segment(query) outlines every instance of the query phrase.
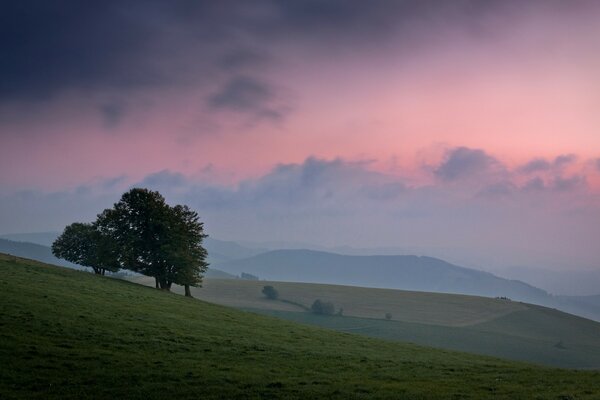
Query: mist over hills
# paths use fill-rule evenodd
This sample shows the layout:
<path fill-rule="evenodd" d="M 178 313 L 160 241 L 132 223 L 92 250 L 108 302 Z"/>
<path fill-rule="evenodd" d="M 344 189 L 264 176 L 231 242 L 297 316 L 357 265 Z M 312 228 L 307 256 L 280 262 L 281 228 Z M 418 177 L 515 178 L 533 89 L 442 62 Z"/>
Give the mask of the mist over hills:
<path fill-rule="evenodd" d="M 595 296 L 554 296 L 541 289 L 520 281 L 505 279 L 486 272 L 457 266 L 442 260 L 430 257 L 408 256 L 353 256 L 310 250 L 276 250 L 243 259 L 239 259 L 217 264 L 217 268 L 232 274 L 247 272 L 268 280 L 315 283 L 328 283 L 344 285 L 408 290 L 476 295 L 490 297 L 507 297 L 511 299 L 550 307 L 595 320 L 600 320 L 600 303 Z"/>
<path fill-rule="evenodd" d="M 436 258 L 407 255 L 385 256 L 354 256 L 309 250 L 288 250 L 272 251 L 248 258 L 235 260 L 218 264 L 219 268 L 230 273 L 248 272 L 268 280 L 294 281 L 316 283 L 328 283 L 346 285 L 437 292 L 469 294 L 494 297 L 503 296 L 529 302 L 538 301 L 547 297 L 548 293 L 525 283 L 500 278 L 490 273 L 457 266 Z"/>
<path fill-rule="evenodd" d="M 547 306 L 588 318 L 600 321 L 600 296 L 556 296 L 542 289 L 522 281 L 502 278 L 491 273 L 456 265 L 434 257 L 407 255 L 349 255 L 317 250 L 297 249 L 269 250 L 266 245 L 241 243 L 230 241 L 224 241 L 208 237 L 204 244 L 208 251 L 210 265 L 206 278 L 220 279 L 235 278 L 244 272 L 256 275 L 261 279 L 317 283 L 329 283 L 345 285 L 478 295 L 490 297 L 506 297 L 516 300 Z M 63 266 L 80 269 L 82 267 L 54 257 L 48 245 L 58 236 L 59 232 L 43 232 L 5 235 L 0 235 L 0 251 L 18 256 Z M 358 251 L 358 249 L 345 249 L 349 251 Z"/>

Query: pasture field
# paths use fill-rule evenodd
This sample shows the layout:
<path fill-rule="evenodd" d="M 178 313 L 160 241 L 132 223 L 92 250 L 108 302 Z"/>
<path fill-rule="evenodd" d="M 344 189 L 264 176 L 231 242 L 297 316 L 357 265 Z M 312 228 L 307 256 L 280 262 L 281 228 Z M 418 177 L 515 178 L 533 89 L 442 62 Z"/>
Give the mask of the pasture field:
<path fill-rule="evenodd" d="M 0 399 L 154 399 L 167 398 L 190 399 L 340 398 L 373 399 L 483 399 L 594 399 L 600 397 L 600 373 L 595 371 L 566 370 L 376 339 L 303 325 L 238 310 L 148 288 L 128 282 L 47 265 L 10 256 L 0 257 Z"/>
<path fill-rule="evenodd" d="M 320 326 L 340 331 L 446 349 L 462 351 L 567 368 L 591 368 L 600 369 L 600 323 L 548 308 L 512 301 L 473 296 L 302 283 L 207 279 L 203 288 L 192 288 L 194 296 L 207 301 L 239 308 L 302 323 Z M 337 309 L 343 308 L 343 316 L 318 316 L 304 311 L 316 298 L 333 302 Z M 267 284 L 276 287 L 281 298 L 291 302 L 267 300 L 261 292 L 262 287 Z M 137 277 L 136 281 L 151 285 L 152 280 L 146 277 Z M 393 316 L 391 321 L 384 320 L 387 312 Z"/>
<path fill-rule="evenodd" d="M 516 311 L 529 309 L 522 303 L 476 296 L 370 288 L 336 285 L 306 283 L 255 281 L 236 279 L 206 279 L 202 288 L 192 288 L 192 296 L 206 301 L 234 307 L 264 309 L 287 311 L 300 311 L 304 309 L 289 303 L 270 301 L 260 292 L 265 285 L 272 285 L 278 290 L 281 298 L 308 307 L 317 299 L 333 302 L 336 308 L 342 307 L 344 315 L 358 317 L 383 319 L 388 312 L 392 314 L 394 320 L 449 326 L 466 326 L 491 320 Z M 147 277 L 134 277 L 133 281 L 150 286 L 154 286 L 154 279 Z M 182 288 L 176 288 L 175 292 L 182 293 Z"/>

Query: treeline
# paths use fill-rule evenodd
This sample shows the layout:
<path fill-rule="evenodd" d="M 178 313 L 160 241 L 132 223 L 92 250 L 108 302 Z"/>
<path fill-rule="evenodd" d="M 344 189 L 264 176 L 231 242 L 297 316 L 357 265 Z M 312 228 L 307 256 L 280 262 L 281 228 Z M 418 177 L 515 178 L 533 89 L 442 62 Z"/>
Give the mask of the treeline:
<path fill-rule="evenodd" d="M 201 286 L 203 275 L 209 265 L 206 261 L 207 252 L 201 243 L 207 236 L 197 213 L 184 205 L 169 206 L 160 193 L 139 188 L 135 188 L 125 193 L 113 208 L 104 210 L 93 223 L 74 223 L 68 226 L 52 245 L 52 251 L 55 256 L 80 265 L 92 268 L 94 273 L 104 275 L 106 271 L 116 272 L 122 268 L 154 277 L 156 287 L 168 291 L 174 283 L 184 286 L 186 296 L 191 296 L 190 286 Z"/>

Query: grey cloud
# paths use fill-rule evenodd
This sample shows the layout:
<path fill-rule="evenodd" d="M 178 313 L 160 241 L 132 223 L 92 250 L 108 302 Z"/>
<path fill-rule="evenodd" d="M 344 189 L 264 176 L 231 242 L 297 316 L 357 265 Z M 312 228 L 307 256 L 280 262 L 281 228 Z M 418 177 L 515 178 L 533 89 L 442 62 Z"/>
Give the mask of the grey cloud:
<path fill-rule="evenodd" d="M 283 117 L 285 111 L 285 107 L 278 105 L 274 91 L 269 85 L 259 80 L 246 76 L 237 76 L 228 81 L 219 91 L 211 95 L 208 100 L 209 105 L 214 109 L 222 109 L 239 112 L 252 114 L 258 117 L 272 119 L 279 119 Z"/>
<path fill-rule="evenodd" d="M 564 155 L 560 155 L 556 157 L 553 163 L 553 165 L 559 168 L 563 167 L 576 161 L 577 159 L 576 155 L 572 154 L 566 154 Z"/>
<path fill-rule="evenodd" d="M 480 149 L 472 149 L 465 147 L 459 147 L 448 151 L 444 160 L 435 170 L 434 173 L 438 178 L 444 181 L 453 181 L 489 171 L 491 167 L 498 163 L 496 159 L 490 156 Z"/>
<path fill-rule="evenodd" d="M 564 154 L 558 156 L 551 162 L 543 158 L 536 158 L 530 161 L 517 169 L 518 172 L 528 174 L 545 171 L 555 170 L 559 170 L 568 165 L 571 164 L 577 160 L 577 156 L 573 154 Z"/>
<path fill-rule="evenodd" d="M 515 184 L 511 182 L 505 181 L 501 181 L 503 182 L 498 182 L 487 186 L 480 191 L 477 195 L 478 196 L 486 197 L 491 198 L 498 198 L 508 196 L 514 193 L 517 188 Z"/>
<path fill-rule="evenodd" d="M 517 171 L 524 173 L 532 173 L 542 171 L 548 171 L 551 167 L 551 163 L 546 160 L 542 158 L 537 158 L 530 161 L 526 164 L 520 167 Z"/>
<path fill-rule="evenodd" d="M 543 180 L 539 177 L 535 177 L 527 181 L 523 188 L 524 191 L 541 191 L 545 189 L 545 184 Z"/>
<path fill-rule="evenodd" d="M 273 45 L 301 43 L 325 52 L 332 50 L 332 46 L 356 51 L 358 46 L 369 46 L 391 38 L 390 33 L 398 31 L 402 33 L 393 37 L 394 42 L 404 41 L 400 49 L 408 52 L 432 38 L 443 38 L 442 31 L 450 27 L 476 33 L 480 38 L 495 25 L 485 23 L 489 19 L 509 18 L 527 7 L 561 10 L 562 1 L 533 2 L 525 6 L 519 1 L 471 1 L 451 2 L 440 0 L 377 0 L 366 2 L 359 0 L 301 1 L 268 0 L 252 1 L 234 0 L 225 2 L 176 0 L 108 0 L 97 2 L 70 0 L 41 1 L 22 0 L 3 3 L 0 15 L 0 50 L 3 56 L 0 66 L 0 101 L 47 98 L 65 89 L 126 91 L 135 88 L 170 84 L 187 79 L 191 70 L 195 79 L 204 79 L 211 82 L 226 70 L 238 70 L 272 60 L 268 54 Z M 594 4 L 579 3 L 569 9 L 589 9 Z"/>
<path fill-rule="evenodd" d="M 134 186 L 148 187 L 155 190 L 167 190 L 187 186 L 188 182 L 186 178 L 183 174 L 174 172 L 167 170 L 164 170 L 148 175 L 141 181 L 135 184 Z"/>
<path fill-rule="evenodd" d="M 600 171 L 600 158 L 596 159 L 596 162 L 595 162 L 597 170 Z"/>
<path fill-rule="evenodd" d="M 125 104 L 121 102 L 108 102 L 103 104 L 99 107 L 101 114 L 103 118 L 104 124 L 107 129 L 112 129 L 118 126 L 127 113 L 127 108 Z"/>
<path fill-rule="evenodd" d="M 566 191 L 570 191 L 582 186 L 586 186 L 586 181 L 585 177 L 579 175 L 575 175 L 570 177 L 555 177 L 553 181 L 553 185 L 552 186 L 554 190 L 563 192 Z"/>

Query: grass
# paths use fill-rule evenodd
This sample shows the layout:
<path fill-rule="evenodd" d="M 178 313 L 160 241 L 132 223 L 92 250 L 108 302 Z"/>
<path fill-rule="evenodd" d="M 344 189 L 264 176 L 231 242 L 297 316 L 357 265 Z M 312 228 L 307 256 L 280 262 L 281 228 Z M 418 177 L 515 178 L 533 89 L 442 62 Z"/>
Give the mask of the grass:
<path fill-rule="evenodd" d="M 316 298 L 334 303 L 336 308 L 343 307 L 345 315 L 366 318 L 384 318 L 386 313 L 390 312 L 395 320 L 418 323 L 423 323 L 447 326 L 467 326 L 491 320 L 516 311 L 527 310 L 527 306 L 521 303 L 476 296 L 383 289 L 307 283 L 252 281 L 225 279 L 206 279 L 202 288 L 193 288 L 193 295 L 202 300 L 235 307 L 290 311 L 301 311 L 302 308 L 289 303 L 269 301 L 261 292 L 264 285 L 273 285 L 278 291 L 282 299 L 309 307 Z M 146 277 L 137 277 L 134 281 L 150 286 L 154 285 L 154 279 Z"/>
<path fill-rule="evenodd" d="M 445 349 L 456 350 L 554 366 L 572 368 L 591 368 L 600 369 L 600 324 L 596 322 L 551 309 L 518 302 L 472 296 L 301 283 L 207 279 L 203 288 L 193 289 L 194 296 L 204 300 L 270 315 L 289 320 L 372 337 L 408 342 Z M 316 298 L 333 302 L 337 308 L 343 307 L 344 318 L 316 316 L 305 312 Z M 269 301 L 260 291 L 265 284 L 273 285 L 279 292 L 282 301 Z M 149 278 L 137 278 L 138 282 L 149 284 L 154 283 Z M 386 311 L 392 314 L 392 321 L 385 320 Z"/>
<path fill-rule="evenodd" d="M 117 398 L 146 399 L 171 398 L 224 398 L 265 399 L 269 398 L 444 399 L 591 399 L 600 397 L 600 376 L 598 372 L 556 369 L 363 337 L 293 323 L 212 304 L 113 279 L 46 265 L 14 257 L 0 256 L 0 398 L 55 399 Z"/>

